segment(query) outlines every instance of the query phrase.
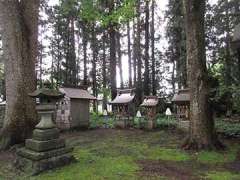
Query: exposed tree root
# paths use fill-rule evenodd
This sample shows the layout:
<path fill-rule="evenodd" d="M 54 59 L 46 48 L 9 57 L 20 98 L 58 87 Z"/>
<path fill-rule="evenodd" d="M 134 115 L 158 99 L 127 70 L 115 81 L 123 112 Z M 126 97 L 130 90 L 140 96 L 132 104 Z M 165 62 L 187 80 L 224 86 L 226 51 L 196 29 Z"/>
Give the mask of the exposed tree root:
<path fill-rule="evenodd" d="M 199 151 L 202 150 L 223 150 L 227 147 L 217 139 L 218 140 L 213 140 L 208 143 L 204 143 L 200 141 L 195 140 L 191 138 L 187 138 L 184 142 L 182 146 L 181 147 L 182 149 L 187 150 Z"/>

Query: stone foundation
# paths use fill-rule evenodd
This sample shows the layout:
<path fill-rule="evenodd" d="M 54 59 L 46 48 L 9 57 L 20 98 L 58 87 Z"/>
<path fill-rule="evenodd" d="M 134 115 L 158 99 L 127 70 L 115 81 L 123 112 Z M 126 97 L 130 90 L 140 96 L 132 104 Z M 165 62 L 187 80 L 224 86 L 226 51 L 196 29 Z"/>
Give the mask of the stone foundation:
<path fill-rule="evenodd" d="M 116 127 L 119 128 L 126 128 L 133 127 L 133 118 L 131 117 L 127 118 L 129 117 L 120 117 L 116 118 Z"/>
<path fill-rule="evenodd" d="M 44 171 L 52 169 L 58 167 L 66 165 L 72 162 L 75 159 L 71 153 L 74 148 L 66 147 L 64 139 L 59 138 L 60 133 L 58 129 L 56 128 L 42 129 L 38 128 L 33 131 L 33 139 L 27 139 L 25 143 L 25 147 L 17 150 L 17 154 L 16 167 L 25 172 L 32 175 L 36 175 Z"/>

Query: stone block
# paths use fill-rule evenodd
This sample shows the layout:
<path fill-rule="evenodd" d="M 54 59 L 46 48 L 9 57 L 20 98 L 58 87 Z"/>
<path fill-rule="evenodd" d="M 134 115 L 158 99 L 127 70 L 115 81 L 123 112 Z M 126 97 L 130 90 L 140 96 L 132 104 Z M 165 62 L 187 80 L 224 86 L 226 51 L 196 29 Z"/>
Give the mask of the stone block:
<path fill-rule="evenodd" d="M 41 141 L 46 141 L 59 138 L 59 130 L 56 128 L 52 128 L 54 129 L 45 129 L 47 130 L 35 129 L 33 132 L 33 139 Z"/>
<path fill-rule="evenodd" d="M 61 148 L 49 151 L 41 152 L 36 152 L 29 149 L 23 148 L 17 150 L 17 155 L 31 160 L 37 161 L 50 158 L 53 157 L 54 157 L 66 154 L 67 153 L 69 153 L 73 151 L 73 148 L 69 147 L 63 147 L 65 148 Z"/>
<path fill-rule="evenodd" d="M 42 172 L 48 170 L 63 166 L 69 164 L 75 160 L 72 154 L 69 153 L 61 155 L 38 161 L 34 161 L 30 159 L 20 156 L 18 156 L 15 165 L 16 167 L 26 173 L 32 175 L 37 175 Z"/>
<path fill-rule="evenodd" d="M 31 139 L 27 139 L 25 143 L 26 148 L 27 148 L 34 151 L 39 152 L 40 152 L 56 149 L 65 147 L 65 141 L 62 139 L 55 139 L 46 141 L 42 141 Z"/>

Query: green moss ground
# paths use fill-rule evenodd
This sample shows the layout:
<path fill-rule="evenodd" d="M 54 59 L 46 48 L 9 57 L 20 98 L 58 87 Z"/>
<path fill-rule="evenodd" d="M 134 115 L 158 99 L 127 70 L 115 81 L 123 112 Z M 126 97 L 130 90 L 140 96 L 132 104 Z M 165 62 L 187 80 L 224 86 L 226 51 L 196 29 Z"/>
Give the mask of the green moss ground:
<path fill-rule="evenodd" d="M 238 152 L 240 147 L 237 143 L 231 142 L 227 142 L 229 148 L 223 152 L 208 152 L 204 151 L 197 153 L 183 151 L 178 148 L 183 139 L 184 135 L 180 133 L 171 131 L 154 131 L 150 132 L 137 130 L 103 130 L 94 130 L 69 134 L 65 134 L 64 137 L 67 138 L 67 144 L 75 147 L 73 154 L 77 161 L 71 165 L 46 172 L 34 177 L 30 177 L 17 171 L 13 171 L 10 161 L 0 162 L 0 179 L 33 180 L 100 180 L 107 179 L 116 180 L 161 179 L 190 179 L 229 180 L 240 179 L 240 175 L 227 168 L 227 164 L 235 161 Z"/>

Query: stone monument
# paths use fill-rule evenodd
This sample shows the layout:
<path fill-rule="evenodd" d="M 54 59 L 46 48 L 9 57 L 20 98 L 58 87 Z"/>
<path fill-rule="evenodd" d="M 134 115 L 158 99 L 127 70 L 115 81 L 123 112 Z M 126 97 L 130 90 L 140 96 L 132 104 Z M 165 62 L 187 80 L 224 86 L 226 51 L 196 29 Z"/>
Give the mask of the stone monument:
<path fill-rule="evenodd" d="M 74 159 L 71 153 L 73 149 L 65 146 L 65 140 L 60 138 L 59 135 L 60 135 L 59 131 L 56 127 L 52 120 L 55 109 L 56 103 L 58 100 L 64 97 L 64 94 L 54 90 L 43 88 L 36 91 L 28 95 L 34 98 L 39 98 L 40 103 L 37 107 L 38 113 L 40 116 L 40 122 L 36 126 L 34 132 L 33 130 L 33 135 L 32 139 L 27 139 L 25 142 L 25 147 L 17 150 L 17 155 L 16 166 L 22 170 L 33 175 L 39 174 L 40 172 L 51 169 L 68 164 L 74 160 Z"/>

